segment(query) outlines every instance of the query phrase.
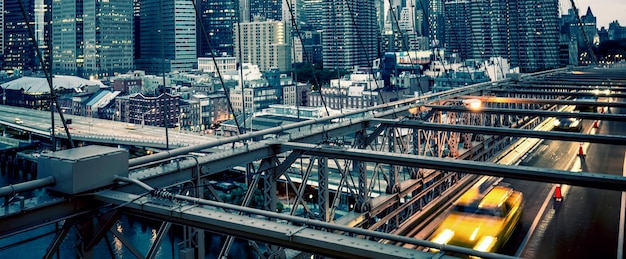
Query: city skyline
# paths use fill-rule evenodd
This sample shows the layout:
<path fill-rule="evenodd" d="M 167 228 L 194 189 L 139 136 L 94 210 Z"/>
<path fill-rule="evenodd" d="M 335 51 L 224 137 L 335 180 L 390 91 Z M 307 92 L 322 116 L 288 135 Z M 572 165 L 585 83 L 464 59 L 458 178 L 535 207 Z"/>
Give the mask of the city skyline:
<path fill-rule="evenodd" d="M 584 15 L 588 7 L 591 7 L 591 11 L 597 19 L 597 29 L 604 27 L 608 29 L 609 24 L 614 21 L 617 20 L 621 26 L 626 26 L 626 16 L 624 15 L 626 12 L 626 1 L 622 0 L 576 0 L 574 1 L 579 11 L 579 15 Z M 570 0 L 560 0 L 561 9 L 560 10 L 561 14 L 567 13 L 567 10 L 571 8 Z"/>

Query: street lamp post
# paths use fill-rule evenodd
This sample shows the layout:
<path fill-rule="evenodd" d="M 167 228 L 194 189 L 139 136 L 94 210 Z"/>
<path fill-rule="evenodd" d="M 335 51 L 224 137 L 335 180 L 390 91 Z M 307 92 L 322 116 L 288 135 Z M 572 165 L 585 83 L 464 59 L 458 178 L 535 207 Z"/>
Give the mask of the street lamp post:
<path fill-rule="evenodd" d="M 178 125 L 179 123 L 178 127 L 179 125 L 178 131 L 180 132 L 183 125 L 182 119 L 183 117 L 184 119 L 185 113 L 181 112 L 179 116 L 178 117 Z"/>
<path fill-rule="evenodd" d="M 146 112 L 142 114 L 142 129 L 145 125 L 145 115 L 146 115 L 151 112 L 153 112 L 157 109 L 154 108 L 150 110 L 149 110 Z"/>
<path fill-rule="evenodd" d="M 2 104 L 5 105 L 6 105 L 6 98 L 7 100 L 6 92 L 8 87 L 7 85 L 7 88 L 2 88 Z"/>
<path fill-rule="evenodd" d="M 118 117 L 119 115 L 119 111 L 115 111 L 112 115 L 112 121 L 115 121 L 115 117 Z"/>

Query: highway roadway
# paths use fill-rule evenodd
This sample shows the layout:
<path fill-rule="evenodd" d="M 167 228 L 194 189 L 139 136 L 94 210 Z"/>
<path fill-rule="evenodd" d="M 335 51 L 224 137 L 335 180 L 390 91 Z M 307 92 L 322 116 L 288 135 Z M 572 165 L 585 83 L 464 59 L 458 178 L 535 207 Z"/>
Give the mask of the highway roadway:
<path fill-rule="evenodd" d="M 559 203 L 553 202 L 554 184 L 508 179 L 503 179 L 503 182 L 524 193 L 526 200 L 524 214 L 520 225 L 509 242 L 500 252 L 504 254 L 518 256 L 525 258 L 623 258 L 624 200 L 620 192 L 570 186 L 562 186 L 564 200 Z M 545 140 L 537 148 L 535 153 L 521 161 L 520 165 L 532 166 L 542 168 L 561 169 L 590 172 L 612 174 L 623 174 L 626 147 L 622 146 L 584 143 L 583 149 L 586 156 L 582 157 L 577 154 L 581 143 Z M 125 128 L 126 123 L 70 116 L 73 121 L 72 125 L 74 133 L 124 135 L 144 137 L 153 136 L 162 138 L 165 129 L 138 125 L 134 131 Z M 23 121 L 23 125 L 43 130 L 49 128 L 49 113 L 4 106 L 0 106 L 0 119 L 12 124 L 17 115 Z M 623 122 L 614 122 L 608 121 L 600 122 L 598 130 L 592 127 L 593 121 L 584 121 L 584 133 L 599 134 L 626 135 L 626 129 Z M 198 136 L 197 133 L 181 134 L 185 138 L 206 140 L 206 136 Z M 170 129 L 170 139 L 180 133 Z M 610 109 L 611 113 L 624 113 L 618 109 Z"/>
<path fill-rule="evenodd" d="M 623 245 L 624 200 L 621 192 L 562 185 L 561 188 L 564 199 L 560 202 L 554 202 L 555 184 L 533 182 L 510 179 L 503 179 L 503 182 L 510 183 L 512 187 L 523 192 L 526 199 L 524 214 L 520 225 L 507 245 L 502 249 L 501 253 L 528 258 L 623 258 Z M 579 155 L 580 143 L 545 140 L 537 148 L 535 153 L 520 163 L 522 165 L 553 169 L 570 170 L 574 173 L 579 171 L 623 175 L 625 146 L 582 143 L 584 157 Z M 601 134 L 624 135 L 626 131 L 623 122 L 599 122 L 599 128 L 593 128 L 593 121 L 585 121 L 583 131 L 592 134 Z M 610 112 L 623 112 L 613 108 Z"/>
<path fill-rule="evenodd" d="M 72 124 L 68 125 L 71 136 L 86 136 L 108 138 L 114 137 L 119 138 L 133 139 L 138 141 L 153 142 L 161 142 L 165 143 L 165 128 L 152 126 L 135 125 L 134 129 L 129 129 L 126 122 L 106 120 L 65 114 L 63 118 L 72 120 Z M 0 123 L 5 124 L 16 124 L 16 117 L 23 121 L 19 125 L 46 132 L 48 132 L 51 126 L 50 119 L 50 112 L 44 111 L 34 110 L 4 105 L 0 105 Z M 180 146 L 193 145 L 217 138 L 219 136 L 211 135 L 202 135 L 198 132 L 180 131 L 177 129 L 168 129 L 169 144 Z M 55 113 L 55 132 L 58 136 L 66 134 L 62 128 L 60 116 Z"/>
<path fill-rule="evenodd" d="M 571 186 L 562 186 L 563 201 L 556 204 L 550 199 L 553 195 L 553 188 L 552 184 L 529 183 L 521 181 L 509 181 L 517 188 L 523 191 L 529 200 L 522 228 L 530 227 L 533 233 L 532 238 L 528 239 L 523 250 L 517 250 L 519 256 L 526 258 L 623 258 L 623 245 L 624 199 L 621 192 Z M 624 156 L 626 152 L 626 147 L 617 145 L 595 144 L 583 144 L 584 156 L 578 156 L 580 143 L 575 143 L 559 141 L 545 141 L 540 148 L 539 152 L 523 164 L 541 167 L 559 169 L 570 169 L 574 172 L 579 171 L 623 175 Z M 622 135 L 626 134 L 626 129 L 623 122 L 599 122 L 599 129 L 593 129 L 591 121 L 586 121 L 584 130 L 603 134 Z M 546 199 L 540 208 L 539 213 L 534 213 L 542 196 Z M 612 113 L 623 113 L 623 110 L 611 109 Z M 532 223 L 527 220 L 534 218 Z M 540 218 L 533 217 L 540 214 Z"/>
<path fill-rule="evenodd" d="M 508 242 L 498 253 L 525 258 L 624 258 L 624 234 L 625 194 L 615 191 L 574 186 L 561 185 L 563 200 L 559 202 L 554 202 L 554 196 L 556 184 L 503 178 L 500 184 L 508 185 L 524 194 L 525 206 L 520 224 Z M 547 140 L 543 140 L 525 157 L 519 161 L 519 165 L 562 170 L 569 170 L 573 172 L 588 172 L 618 175 L 626 175 L 625 162 L 626 146 Z M 600 121 L 597 128 L 593 127 L 594 121 L 584 120 L 583 133 L 609 135 L 626 135 L 626 123 L 612 121 Z M 424 239 L 447 214 L 443 213 L 420 233 L 414 237 Z M 624 109 L 611 108 L 608 112 L 615 113 L 624 113 Z M 581 144 L 584 156 L 579 155 Z"/>

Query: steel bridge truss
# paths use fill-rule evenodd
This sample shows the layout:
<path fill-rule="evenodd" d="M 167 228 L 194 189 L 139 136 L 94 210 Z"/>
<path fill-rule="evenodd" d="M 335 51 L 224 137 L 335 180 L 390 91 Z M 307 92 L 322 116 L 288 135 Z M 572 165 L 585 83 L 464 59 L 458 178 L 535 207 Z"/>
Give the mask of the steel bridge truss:
<path fill-rule="evenodd" d="M 626 180 L 622 177 L 610 177 L 589 173 L 571 174 L 565 171 L 511 166 L 510 160 L 503 162 L 499 161 L 529 136 L 546 139 L 579 140 L 602 143 L 626 143 L 626 139 L 620 136 L 593 136 L 575 133 L 552 134 L 544 131 L 551 125 L 550 118 L 560 114 L 568 116 L 572 103 L 571 96 L 595 88 L 550 86 L 542 90 L 514 90 L 519 84 L 508 85 L 506 89 L 489 82 L 472 88 L 463 88 L 431 97 L 385 105 L 378 113 L 371 113 L 374 109 L 357 116 L 345 116 L 337 121 L 277 129 L 261 133 L 252 133 L 250 137 L 264 134 L 272 138 L 258 142 L 249 142 L 242 136 L 192 148 L 184 148 L 154 155 L 160 159 L 140 158 L 131 162 L 130 177 L 166 193 L 181 195 L 186 189 L 188 195 L 223 203 L 225 196 L 214 188 L 209 180 L 228 172 L 238 172 L 237 180 L 245 184 L 243 197 L 234 204 L 243 208 L 252 206 L 253 201 L 261 200 L 257 207 L 274 214 L 285 200 L 291 205 L 289 215 L 347 226 L 403 235 L 415 229 L 449 198 L 461 192 L 476 179 L 475 174 L 566 183 L 590 187 L 626 190 Z M 110 222 L 120 217 L 117 209 L 109 214 L 103 214 L 93 226 L 74 216 L 65 223 L 51 247 L 56 247 L 72 226 L 84 225 L 84 229 L 91 229 L 90 238 L 81 245 L 81 253 L 86 254 L 113 226 Z M 164 198 L 156 193 L 147 193 L 136 185 L 118 181 L 112 190 L 134 196 L 130 199 Z M 194 223 L 186 230 L 184 248 L 203 250 L 202 226 Z M 299 245 L 279 246 L 284 240 L 256 238 L 267 243 L 271 257 L 283 257 L 284 247 L 299 248 L 308 253 L 316 253 Z M 136 211 L 138 207 L 128 200 L 114 198 L 112 193 L 103 193 L 97 199 L 106 203 L 121 204 L 114 208 L 121 209 L 127 205 Z M 170 228 L 172 222 L 183 225 L 183 221 L 172 221 L 162 218 L 163 222 L 157 236 L 162 237 Z M 463 104 L 468 98 L 482 100 L 482 110 L 475 110 Z M 230 236 L 221 249 L 220 257 L 228 255 L 233 240 Z M 190 151 L 201 151 L 209 148 L 221 151 L 191 156 Z M 606 114 L 604 119 L 625 120 L 623 116 Z M 319 231 L 329 231 L 329 225 L 321 225 L 313 228 Z M 224 209 L 226 213 L 239 216 L 243 211 Z M 278 221 L 280 217 L 271 215 L 266 218 L 271 221 Z M 371 240 L 384 240 L 379 236 L 371 236 Z M 606 105 L 620 107 L 620 102 Z M 529 144 L 522 153 L 533 148 Z M 581 117 L 592 115 L 581 113 Z M 251 241 L 253 247 L 260 246 Z"/>

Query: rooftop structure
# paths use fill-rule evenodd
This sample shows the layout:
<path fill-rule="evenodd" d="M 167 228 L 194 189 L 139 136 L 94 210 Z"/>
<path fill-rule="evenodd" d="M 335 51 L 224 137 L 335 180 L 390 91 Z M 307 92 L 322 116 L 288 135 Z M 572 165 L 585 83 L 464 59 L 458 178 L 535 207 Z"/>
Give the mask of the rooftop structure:
<path fill-rule="evenodd" d="M 24 89 L 25 92 L 38 93 L 49 93 L 50 91 L 49 85 L 47 79 L 43 77 L 30 77 L 22 77 L 8 82 L 1 85 L 2 89 L 13 90 L 17 90 Z M 99 88 L 107 88 L 102 82 L 95 80 L 90 80 L 74 76 L 67 76 L 57 75 L 52 77 L 52 84 L 55 90 L 60 89 L 72 89 L 77 92 L 82 92 L 86 86 L 95 86 Z"/>

